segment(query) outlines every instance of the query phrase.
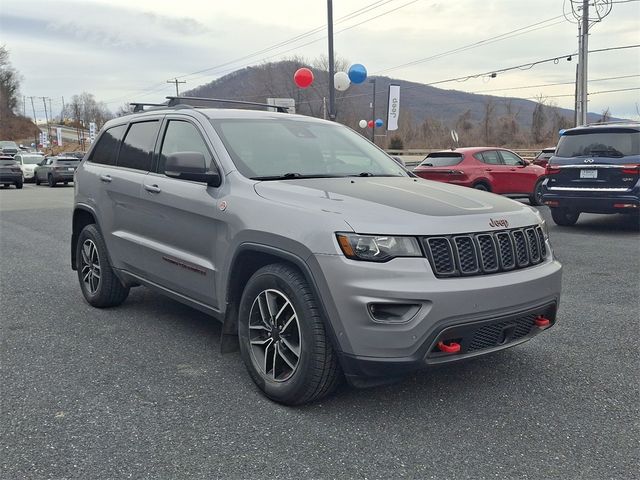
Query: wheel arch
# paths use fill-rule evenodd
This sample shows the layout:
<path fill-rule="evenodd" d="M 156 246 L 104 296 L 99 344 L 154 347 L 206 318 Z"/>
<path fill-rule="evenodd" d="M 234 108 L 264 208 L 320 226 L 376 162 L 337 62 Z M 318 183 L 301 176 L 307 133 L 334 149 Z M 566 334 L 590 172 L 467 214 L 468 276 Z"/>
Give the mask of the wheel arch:
<path fill-rule="evenodd" d="M 298 255 L 269 245 L 248 242 L 240 245 L 235 252 L 230 264 L 225 293 L 226 308 L 221 335 L 221 353 L 226 353 L 238 350 L 237 327 L 239 303 L 245 284 L 256 271 L 264 266 L 274 263 L 285 263 L 297 269 L 304 277 L 313 292 L 322 314 L 326 331 L 335 350 L 339 355 L 340 350 L 334 330 L 329 319 L 329 312 L 327 308 L 327 299 L 321 295 L 317 279 L 308 263 Z"/>
<path fill-rule="evenodd" d="M 98 223 L 96 214 L 90 207 L 83 205 L 77 205 L 74 210 L 73 214 L 72 225 L 71 248 L 71 266 L 73 270 L 76 270 L 76 253 L 78 238 L 80 233 L 85 226 L 92 224 L 96 224 L 100 228 Z"/>
<path fill-rule="evenodd" d="M 476 186 L 481 184 L 485 186 L 489 192 L 493 192 L 493 189 L 488 179 L 484 178 L 480 178 L 480 179 L 475 180 L 472 185 L 472 188 L 476 188 Z"/>

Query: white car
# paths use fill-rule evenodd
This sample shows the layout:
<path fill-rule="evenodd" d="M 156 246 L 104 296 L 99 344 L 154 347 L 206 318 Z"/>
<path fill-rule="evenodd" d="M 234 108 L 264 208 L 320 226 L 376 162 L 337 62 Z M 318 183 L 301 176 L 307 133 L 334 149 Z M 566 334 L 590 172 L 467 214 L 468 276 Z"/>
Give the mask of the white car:
<path fill-rule="evenodd" d="M 26 182 L 31 181 L 35 181 L 35 168 L 44 160 L 44 156 L 36 154 L 30 153 L 19 153 L 14 156 L 14 158 L 18 163 L 23 173 L 24 181 Z"/>

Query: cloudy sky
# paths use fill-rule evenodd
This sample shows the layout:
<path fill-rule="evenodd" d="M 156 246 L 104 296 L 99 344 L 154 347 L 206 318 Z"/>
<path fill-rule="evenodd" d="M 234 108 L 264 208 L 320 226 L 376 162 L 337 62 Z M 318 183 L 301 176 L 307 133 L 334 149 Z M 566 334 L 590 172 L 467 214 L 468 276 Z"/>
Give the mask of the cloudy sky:
<path fill-rule="evenodd" d="M 0 7 L 0 42 L 10 50 L 12 63 L 23 75 L 22 94 L 51 97 L 54 114 L 61 108 L 61 99 L 88 90 L 114 110 L 127 101 L 160 101 L 175 90 L 166 80 L 177 76 L 188 82 L 180 88 L 192 88 L 242 67 L 299 55 L 312 59 L 326 53 L 326 0 L 153 1 L 149 0 L 2 0 Z M 577 52 L 577 26 L 563 18 L 563 0 L 334 0 L 335 53 L 351 62 L 364 64 L 371 73 L 425 83 L 470 76 Z M 589 110 L 598 113 L 609 107 L 614 116 L 640 119 L 640 47 L 593 53 L 589 56 Z M 529 69 L 438 84 L 442 88 L 525 98 L 543 96 L 563 107 L 572 108 L 576 59 L 538 64 Z M 614 0 L 610 14 L 591 29 L 589 50 L 640 44 L 640 0 Z M 44 115 L 39 101 L 37 116 Z"/>

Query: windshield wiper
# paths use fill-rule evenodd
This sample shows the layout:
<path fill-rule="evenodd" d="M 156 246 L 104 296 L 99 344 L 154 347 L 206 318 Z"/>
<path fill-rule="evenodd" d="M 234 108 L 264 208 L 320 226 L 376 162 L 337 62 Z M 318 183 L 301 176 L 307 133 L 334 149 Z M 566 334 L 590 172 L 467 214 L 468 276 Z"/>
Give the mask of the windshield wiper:
<path fill-rule="evenodd" d="M 273 180 L 280 180 L 301 179 L 324 178 L 338 178 L 343 177 L 343 175 L 321 174 L 302 174 L 295 172 L 290 172 L 280 175 L 265 176 L 255 177 L 249 177 L 253 180 L 260 180 L 264 181 Z"/>

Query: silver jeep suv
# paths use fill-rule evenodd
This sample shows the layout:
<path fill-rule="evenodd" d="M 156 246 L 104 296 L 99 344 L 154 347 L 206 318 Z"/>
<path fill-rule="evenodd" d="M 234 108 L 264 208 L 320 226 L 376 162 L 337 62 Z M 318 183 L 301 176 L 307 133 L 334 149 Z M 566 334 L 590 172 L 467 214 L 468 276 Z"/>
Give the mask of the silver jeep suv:
<path fill-rule="evenodd" d="M 369 141 L 343 125 L 303 116 L 250 110 L 214 109 L 178 105 L 154 108 L 107 122 L 76 173 L 71 255 L 83 295 L 94 307 L 110 307 L 123 303 L 132 287 L 143 285 L 207 313 L 222 322 L 222 351 L 232 351 L 238 346 L 251 378 L 269 398 L 285 404 L 302 404 L 329 394 L 343 378 L 357 386 L 379 383 L 423 367 L 474 357 L 522 343 L 555 323 L 561 284 L 561 266 L 553 255 L 542 217 L 529 206 L 489 193 L 416 178 Z"/>

